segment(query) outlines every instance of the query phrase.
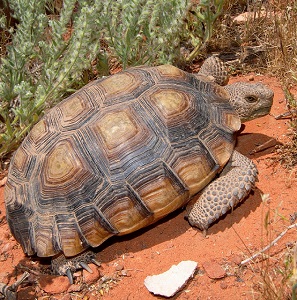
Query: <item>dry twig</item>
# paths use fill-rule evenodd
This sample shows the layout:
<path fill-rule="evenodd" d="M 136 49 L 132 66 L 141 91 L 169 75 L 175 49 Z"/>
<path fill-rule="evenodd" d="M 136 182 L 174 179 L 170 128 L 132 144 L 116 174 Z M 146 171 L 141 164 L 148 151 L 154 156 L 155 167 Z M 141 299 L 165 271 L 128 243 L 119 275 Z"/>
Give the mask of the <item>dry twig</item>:
<path fill-rule="evenodd" d="M 297 223 L 295 223 L 289 226 L 282 232 L 268 245 L 261 250 L 250 257 L 242 261 L 241 261 L 240 265 L 244 265 L 256 258 L 258 256 L 266 251 L 277 243 L 290 229 L 295 228 L 297 229 Z"/>

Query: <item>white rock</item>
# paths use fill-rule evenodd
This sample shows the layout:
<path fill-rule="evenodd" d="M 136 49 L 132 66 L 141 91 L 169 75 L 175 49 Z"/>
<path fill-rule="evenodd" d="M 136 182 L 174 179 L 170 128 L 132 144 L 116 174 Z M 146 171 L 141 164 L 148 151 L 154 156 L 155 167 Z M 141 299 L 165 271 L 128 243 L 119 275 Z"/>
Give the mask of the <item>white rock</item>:
<path fill-rule="evenodd" d="M 171 297 L 175 295 L 193 275 L 197 267 L 197 262 L 191 261 L 181 261 L 178 265 L 174 265 L 167 271 L 163 273 L 158 275 L 148 276 L 145 278 L 144 283 L 147 289 L 154 294 L 163 296 L 167 297 Z"/>

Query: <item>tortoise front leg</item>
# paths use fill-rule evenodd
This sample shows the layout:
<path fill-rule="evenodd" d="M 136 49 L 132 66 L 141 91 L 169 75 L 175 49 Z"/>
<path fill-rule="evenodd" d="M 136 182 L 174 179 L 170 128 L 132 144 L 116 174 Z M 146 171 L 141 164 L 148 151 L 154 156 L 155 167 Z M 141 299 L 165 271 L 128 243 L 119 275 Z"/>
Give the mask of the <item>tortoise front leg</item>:
<path fill-rule="evenodd" d="M 253 187 L 257 178 L 258 171 L 254 163 L 248 158 L 236 151 L 234 151 L 230 159 L 230 161 L 217 179 L 211 182 L 202 192 L 196 203 L 187 207 L 188 214 L 187 218 L 190 224 L 204 231 L 205 235 L 209 226 L 228 211 L 233 208 L 249 194 Z"/>
<path fill-rule="evenodd" d="M 63 255 L 65 254 L 60 254 L 53 258 L 51 263 L 52 269 L 55 274 L 63 275 L 67 275 L 67 276 L 69 280 L 70 284 L 73 284 L 73 277 L 72 273 L 79 269 L 83 269 L 82 268 L 91 273 L 94 273 L 88 265 L 89 263 L 93 263 L 98 266 L 100 266 L 100 262 L 97 261 L 96 258 L 95 254 L 91 251 L 86 251 L 74 257 L 72 257 L 68 258 Z"/>

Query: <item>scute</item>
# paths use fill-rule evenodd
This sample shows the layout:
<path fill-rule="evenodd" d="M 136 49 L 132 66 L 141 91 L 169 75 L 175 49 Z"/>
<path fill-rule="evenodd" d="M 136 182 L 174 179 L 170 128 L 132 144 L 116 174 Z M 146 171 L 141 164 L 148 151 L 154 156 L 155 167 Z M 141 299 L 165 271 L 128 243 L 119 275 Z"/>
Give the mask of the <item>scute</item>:
<path fill-rule="evenodd" d="M 47 134 L 48 130 L 47 128 L 47 124 L 45 120 L 41 120 L 34 126 L 30 132 L 29 136 L 35 144 L 37 144 L 43 136 Z"/>
<path fill-rule="evenodd" d="M 200 191 L 204 187 L 208 184 L 217 172 L 219 168 L 219 165 L 211 165 L 211 161 L 208 159 L 206 154 L 202 152 L 199 153 L 199 148 L 196 153 L 191 153 L 178 157 L 176 161 L 173 165 L 174 169 L 185 185 L 189 188 L 190 196 L 194 195 Z"/>
<path fill-rule="evenodd" d="M 96 112 L 96 108 L 92 101 L 88 92 L 81 92 L 75 94 L 68 99 L 68 101 L 64 101 L 57 105 L 56 109 L 60 111 L 61 117 L 59 120 L 59 126 L 62 131 L 66 131 L 76 129 L 80 127 L 85 124 L 88 119 Z"/>
<path fill-rule="evenodd" d="M 117 201 L 114 205 L 108 205 L 103 212 L 104 216 L 108 219 L 111 224 L 121 235 L 130 233 L 149 224 L 150 224 L 150 219 L 151 213 L 145 217 L 141 209 L 139 209 L 137 201 L 132 198 L 127 197 L 123 197 Z"/>
<path fill-rule="evenodd" d="M 104 224 L 104 219 L 102 213 L 94 206 L 86 205 L 88 206 L 83 206 L 79 208 L 76 212 L 76 216 L 79 227 L 89 245 L 93 247 L 99 246 L 99 245 L 111 236 L 119 232 L 111 229 L 113 228 L 105 225 Z"/>
<path fill-rule="evenodd" d="M 182 80 L 183 79 L 186 77 L 184 72 L 181 70 L 171 65 L 160 65 L 162 66 L 157 66 L 155 69 L 159 71 L 160 75 L 164 77 L 165 78 L 173 78 Z"/>
<path fill-rule="evenodd" d="M 158 90 L 150 95 L 150 97 L 153 102 L 160 111 L 163 116 L 168 119 L 179 114 L 181 114 L 186 110 L 189 105 L 189 100 L 186 94 L 180 91 L 176 91 L 172 89 L 161 89 L 163 90 Z"/>
<path fill-rule="evenodd" d="M 73 256 L 83 251 L 87 247 L 84 244 L 84 239 L 81 233 L 77 223 L 75 217 L 70 211 L 65 214 L 57 214 L 55 217 L 59 235 L 60 247 L 63 252 L 66 256 Z"/>
<path fill-rule="evenodd" d="M 108 113 L 101 118 L 97 125 L 98 130 L 99 130 L 107 148 L 112 149 L 124 143 L 126 143 L 140 131 L 138 127 L 131 116 L 128 111 L 118 111 L 116 112 L 112 112 Z"/>
<path fill-rule="evenodd" d="M 44 168 L 44 172 L 45 182 L 51 185 L 64 183 L 71 180 L 76 173 L 82 168 L 82 164 L 79 159 L 79 158 L 73 150 L 73 146 L 70 142 L 66 141 L 62 141 L 56 145 L 53 149 L 47 156 L 45 160 Z"/>
<path fill-rule="evenodd" d="M 27 153 L 24 149 L 25 148 L 19 147 L 17 151 L 17 154 L 15 159 L 14 160 L 14 166 L 20 173 L 24 173 L 29 160 L 30 159 L 28 154 Z"/>
<path fill-rule="evenodd" d="M 213 83 L 200 77 L 191 75 L 170 65 L 155 67 L 138 67 L 91 83 L 63 101 L 51 110 L 32 130 L 12 159 L 5 194 L 8 222 L 12 232 L 28 255 L 49 256 L 62 252 L 68 257 L 78 254 L 90 246 L 95 247 L 99 245 L 111 236 L 126 234 L 148 225 L 187 203 L 190 197 L 198 192 L 209 183 L 228 160 L 234 147 L 234 132 L 239 129 L 240 121 L 228 102 L 228 95 Z"/>
<path fill-rule="evenodd" d="M 129 91 L 131 92 L 135 89 L 137 88 L 138 84 L 139 84 L 137 80 L 135 80 L 135 77 L 130 75 L 129 73 L 119 73 L 121 74 L 116 74 L 113 76 L 109 77 L 105 80 L 100 83 L 101 86 L 105 92 L 106 95 L 110 96 L 118 94 L 123 94 Z"/>

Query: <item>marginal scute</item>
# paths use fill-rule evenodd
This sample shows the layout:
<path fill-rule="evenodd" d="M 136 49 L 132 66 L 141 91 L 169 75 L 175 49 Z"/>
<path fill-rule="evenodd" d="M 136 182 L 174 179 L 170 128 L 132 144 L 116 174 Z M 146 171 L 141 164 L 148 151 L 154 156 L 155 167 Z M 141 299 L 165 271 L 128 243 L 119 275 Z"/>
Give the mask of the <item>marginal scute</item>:
<path fill-rule="evenodd" d="M 221 128 L 220 124 L 209 124 L 209 126 L 201 130 L 199 136 L 200 141 L 203 143 L 209 153 L 213 158 L 216 164 L 220 166 L 221 170 L 225 165 L 229 159 L 233 151 L 235 142 L 234 137 L 234 132 L 229 130 L 219 129 Z"/>
<path fill-rule="evenodd" d="M 165 118 L 167 118 L 171 117 L 175 115 L 181 114 L 188 108 L 189 104 L 189 100 L 188 96 L 184 93 L 183 92 L 172 89 L 162 89 L 158 90 L 150 96 L 152 101 Z"/>
<path fill-rule="evenodd" d="M 59 233 L 60 237 L 62 250 L 66 257 L 68 256 L 69 257 L 74 256 L 78 253 L 82 252 L 85 249 L 82 245 L 80 237 L 77 231 L 70 229 L 65 226 L 61 226 L 59 229 Z"/>
<path fill-rule="evenodd" d="M 230 95 L 227 90 L 222 87 L 217 85 L 215 87 L 215 94 L 221 98 L 227 101 L 228 101 L 228 100 L 230 97 Z"/>
<path fill-rule="evenodd" d="M 42 230 L 39 231 L 37 236 L 36 237 L 36 243 L 37 253 L 38 257 L 47 257 L 55 255 L 58 252 L 55 248 L 54 250 L 53 239 L 53 228 L 48 228 L 44 226 L 43 225 Z"/>
<path fill-rule="evenodd" d="M 136 203 L 127 197 L 121 199 L 114 205 L 110 205 L 107 210 L 104 211 L 104 216 L 108 219 L 112 226 L 118 230 L 120 235 L 127 234 L 143 227 L 147 225 L 151 222 L 151 217 L 144 217 L 139 208 L 134 204 Z"/>
<path fill-rule="evenodd" d="M 138 127 L 133 120 L 130 114 L 126 111 L 120 111 L 108 113 L 102 117 L 98 123 L 94 125 L 99 131 L 102 136 L 106 146 L 108 149 L 112 149 L 126 142 L 130 139 L 134 137 L 139 131 Z"/>
<path fill-rule="evenodd" d="M 36 145 L 40 140 L 47 132 L 47 124 L 45 120 L 43 119 L 42 119 L 34 126 L 33 127 L 29 134 L 29 138 L 31 138 Z"/>
<path fill-rule="evenodd" d="M 29 157 L 25 150 L 24 150 L 22 146 L 21 147 L 20 146 L 15 154 L 15 156 L 13 162 L 14 167 L 16 167 L 17 168 L 19 172 L 23 173 L 28 163 Z"/>
<path fill-rule="evenodd" d="M 222 121 L 223 119 L 223 124 L 232 131 L 236 132 L 240 130 L 241 126 L 241 121 L 238 115 L 234 112 L 223 112 L 222 114 L 223 116 Z"/>
<path fill-rule="evenodd" d="M 15 189 L 14 185 L 11 184 L 9 179 L 5 185 L 4 191 L 4 195 L 5 203 L 7 207 L 9 206 L 13 206 L 15 201 L 16 201 Z"/>
<path fill-rule="evenodd" d="M 194 195 L 198 192 L 204 187 L 213 179 L 217 172 L 218 167 L 214 166 L 212 169 L 210 163 L 205 156 L 201 155 L 199 156 L 195 154 L 191 156 L 182 156 L 179 158 L 174 166 L 175 171 L 184 183 L 188 188 L 190 192 L 190 195 Z"/>
<path fill-rule="evenodd" d="M 101 244 L 107 239 L 113 235 L 114 234 L 110 232 L 105 228 L 103 226 L 98 219 L 98 215 L 96 215 L 92 212 L 87 210 L 87 214 L 85 214 L 79 218 L 78 219 L 79 226 L 85 238 L 90 246 L 95 247 L 99 246 Z"/>
<path fill-rule="evenodd" d="M 160 65 L 162 66 L 157 66 L 156 69 L 160 72 L 162 76 L 167 77 L 181 78 L 185 77 L 183 71 L 171 65 Z"/>
<path fill-rule="evenodd" d="M 116 95 L 122 93 L 131 92 L 138 87 L 139 83 L 132 74 L 126 73 L 120 73 L 109 77 L 104 80 L 100 83 L 100 85 L 103 89 L 105 92 L 107 96 Z"/>
<path fill-rule="evenodd" d="M 157 179 L 145 186 L 139 189 L 138 192 L 144 202 L 150 210 L 154 213 L 154 217 L 156 220 L 166 215 L 184 204 L 187 196 L 185 193 L 181 194 L 175 187 L 170 179 L 166 177 L 162 177 Z"/>
<path fill-rule="evenodd" d="M 219 141 L 214 142 L 210 149 L 214 154 L 217 161 L 220 166 L 224 166 L 228 161 L 229 160 L 234 147 L 233 143 L 229 143 L 225 141 L 217 140 Z"/>

